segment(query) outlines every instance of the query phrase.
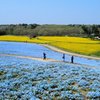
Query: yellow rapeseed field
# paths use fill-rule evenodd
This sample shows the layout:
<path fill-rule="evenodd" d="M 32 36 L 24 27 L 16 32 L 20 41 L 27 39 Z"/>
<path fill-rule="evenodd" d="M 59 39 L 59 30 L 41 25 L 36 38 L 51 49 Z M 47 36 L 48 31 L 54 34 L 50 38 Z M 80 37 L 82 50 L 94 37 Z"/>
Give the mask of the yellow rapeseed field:
<path fill-rule="evenodd" d="M 59 48 L 69 51 L 78 53 L 82 54 L 91 55 L 97 52 L 100 52 L 100 41 L 91 40 L 90 38 L 86 38 L 74 37 L 41 37 L 41 39 L 45 40 L 49 40 L 49 44 L 50 44 Z"/>
<path fill-rule="evenodd" d="M 25 36 L 14 36 L 6 35 L 4 36 L 0 36 L 0 41 L 9 41 L 22 42 L 26 42 L 39 43 L 45 43 L 47 41 L 42 41 L 37 38 L 31 39 L 29 37 Z"/>
<path fill-rule="evenodd" d="M 87 38 L 73 37 L 69 37 L 65 36 L 67 37 L 62 36 L 64 37 L 56 36 L 42 36 L 31 39 L 29 37 L 25 36 L 0 36 L 0 41 L 13 41 L 26 42 L 39 43 L 43 43 L 55 46 L 64 50 L 77 53 L 88 55 L 100 56 L 100 41 L 94 40 L 89 39 L 91 38 Z"/>

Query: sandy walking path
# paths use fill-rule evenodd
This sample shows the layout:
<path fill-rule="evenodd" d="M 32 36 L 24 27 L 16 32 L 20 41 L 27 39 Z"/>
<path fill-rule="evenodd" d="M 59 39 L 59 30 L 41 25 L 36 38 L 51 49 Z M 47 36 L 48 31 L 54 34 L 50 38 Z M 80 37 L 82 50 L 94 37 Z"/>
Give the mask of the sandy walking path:
<path fill-rule="evenodd" d="M 23 56 L 12 54 L 0 54 L 0 56 L 10 56 L 19 58 L 26 59 L 35 60 L 45 62 L 58 62 L 69 64 L 74 66 L 75 65 L 84 67 L 89 68 L 97 68 L 95 66 L 91 66 L 83 64 L 75 63 L 68 62 L 66 61 L 64 62 L 64 61 L 52 59 L 48 58 L 45 60 L 43 58 L 35 57 L 27 56 Z"/>
<path fill-rule="evenodd" d="M 57 52 L 58 52 L 70 55 L 76 56 L 89 59 L 100 60 L 100 58 L 99 57 L 95 57 L 89 56 L 78 54 L 65 51 L 53 46 L 46 44 L 39 44 L 46 47 Z"/>
<path fill-rule="evenodd" d="M 0 56 L 11 56 L 20 58 L 24 58 L 33 60 L 44 61 L 44 62 L 47 61 L 54 62 L 58 62 L 58 60 L 48 58 L 44 60 L 43 58 L 35 57 L 27 56 L 23 56 L 12 54 L 0 54 Z"/>

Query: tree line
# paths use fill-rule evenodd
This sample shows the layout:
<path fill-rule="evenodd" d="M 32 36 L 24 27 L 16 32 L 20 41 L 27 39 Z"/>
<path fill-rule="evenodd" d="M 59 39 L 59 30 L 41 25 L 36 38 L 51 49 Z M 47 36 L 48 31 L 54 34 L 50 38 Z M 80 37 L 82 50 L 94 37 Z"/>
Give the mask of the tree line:
<path fill-rule="evenodd" d="M 97 37 L 100 38 L 100 25 L 80 25 L 76 24 L 64 25 L 52 25 L 44 24 L 46 25 L 32 24 L 13 24 L 9 25 L 0 25 L 0 35 L 22 35 L 20 36 L 24 35 L 29 36 L 31 38 L 38 36 L 72 36 L 87 37 L 93 38 Z"/>

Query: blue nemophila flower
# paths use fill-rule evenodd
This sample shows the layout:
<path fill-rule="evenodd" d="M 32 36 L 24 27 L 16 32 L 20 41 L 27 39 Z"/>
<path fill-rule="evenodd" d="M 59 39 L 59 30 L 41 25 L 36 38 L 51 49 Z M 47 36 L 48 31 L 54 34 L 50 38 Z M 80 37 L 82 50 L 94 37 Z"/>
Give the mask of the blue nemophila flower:
<path fill-rule="evenodd" d="M 78 93 L 77 92 L 74 96 L 76 100 L 84 100 L 84 96 L 82 94 Z"/>
<path fill-rule="evenodd" d="M 100 99 L 100 92 L 98 91 L 94 91 L 96 92 L 92 91 L 87 93 L 87 98 L 94 99 L 98 99 L 96 98 Z"/>
<path fill-rule="evenodd" d="M 89 82 L 85 80 L 80 80 L 81 81 L 77 84 L 81 87 L 90 85 L 89 84 Z"/>
<path fill-rule="evenodd" d="M 26 99 L 26 98 L 31 100 L 37 99 L 37 98 L 49 100 L 54 99 L 63 99 L 61 100 L 71 99 L 84 100 L 82 93 L 86 89 L 88 93 L 87 94 L 87 98 L 99 98 L 100 88 L 100 73 L 96 69 L 86 68 L 83 65 L 83 67 L 80 65 L 73 65 L 65 63 L 49 62 L 41 62 L 33 60 L 26 59 L 22 59 L 15 57 L 3 57 L 3 61 L 2 62 L 2 57 L 0 57 L 0 69 L 1 73 L 0 78 L 0 99 L 8 98 L 13 99 L 21 98 Z"/>
<path fill-rule="evenodd" d="M 61 98 L 64 99 L 75 99 L 74 93 L 73 95 L 71 91 L 62 91 L 61 94 Z"/>
<path fill-rule="evenodd" d="M 94 80 L 90 86 L 89 87 L 90 89 L 96 91 L 96 90 L 100 91 L 100 82 L 98 80 Z"/>
<path fill-rule="evenodd" d="M 79 91 L 79 90 L 78 86 L 72 86 L 72 91 Z"/>

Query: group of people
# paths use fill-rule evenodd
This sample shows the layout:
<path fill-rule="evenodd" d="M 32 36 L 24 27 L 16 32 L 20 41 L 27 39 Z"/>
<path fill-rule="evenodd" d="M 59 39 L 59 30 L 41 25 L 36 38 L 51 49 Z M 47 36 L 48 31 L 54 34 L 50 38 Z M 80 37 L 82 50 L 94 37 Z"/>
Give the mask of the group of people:
<path fill-rule="evenodd" d="M 71 63 L 74 63 L 74 56 L 71 56 Z M 45 61 L 46 57 L 46 53 L 43 53 L 43 58 Z M 65 63 L 65 54 L 63 54 L 62 58 Z"/>

